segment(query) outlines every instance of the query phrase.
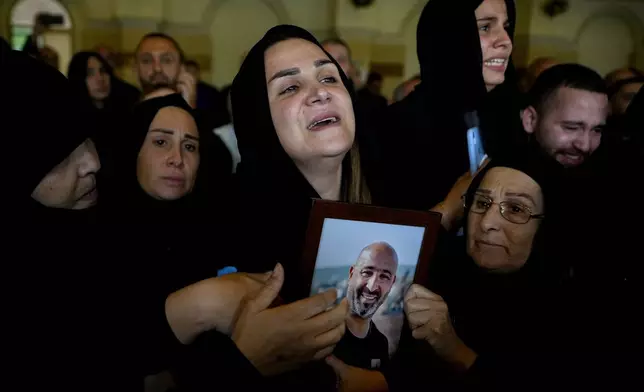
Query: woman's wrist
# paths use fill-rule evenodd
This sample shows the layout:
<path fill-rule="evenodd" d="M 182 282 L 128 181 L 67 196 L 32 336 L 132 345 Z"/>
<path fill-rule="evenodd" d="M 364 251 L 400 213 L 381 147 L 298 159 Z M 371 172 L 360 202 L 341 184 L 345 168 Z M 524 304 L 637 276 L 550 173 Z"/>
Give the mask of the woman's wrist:
<path fill-rule="evenodd" d="M 217 301 L 216 298 L 219 297 L 215 292 L 216 287 L 209 279 L 186 287 L 173 293 L 166 298 L 166 315 L 169 324 L 178 340 L 184 344 L 188 344 L 201 333 L 216 328 Z"/>

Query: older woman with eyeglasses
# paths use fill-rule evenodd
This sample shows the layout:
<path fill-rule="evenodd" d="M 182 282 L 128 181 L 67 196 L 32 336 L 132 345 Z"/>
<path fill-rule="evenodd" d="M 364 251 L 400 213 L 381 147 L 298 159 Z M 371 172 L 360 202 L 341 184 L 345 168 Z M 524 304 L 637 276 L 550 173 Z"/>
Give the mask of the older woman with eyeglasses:
<path fill-rule="evenodd" d="M 553 186 L 558 179 L 558 168 L 551 162 L 541 158 L 536 151 L 525 151 L 510 157 L 490 162 L 474 179 L 464 197 L 465 209 L 465 235 L 459 239 L 461 245 L 447 246 L 449 254 L 437 256 L 431 268 L 429 289 L 414 284 L 405 297 L 405 311 L 413 337 L 431 348 L 419 359 L 418 354 L 409 356 L 417 363 L 412 365 L 425 374 L 432 369 L 442 369 L 431 376 L 433 385 L 442 380 L 450 390 L 456 386 L 451 383 L 464 383 L 488 390 L 529 390 L 536 381 L 532 373 L 538 361 L 551 365 L 555 362 L 549 353 L 560 348 L 558 343 L 560 332 L 550 324 L 558 319 L 558 307 L 554 305 L 562 275 L 553 258 L 545 254 L 548 238 L 549 213 L 557 209 L 551 199 Z"/>

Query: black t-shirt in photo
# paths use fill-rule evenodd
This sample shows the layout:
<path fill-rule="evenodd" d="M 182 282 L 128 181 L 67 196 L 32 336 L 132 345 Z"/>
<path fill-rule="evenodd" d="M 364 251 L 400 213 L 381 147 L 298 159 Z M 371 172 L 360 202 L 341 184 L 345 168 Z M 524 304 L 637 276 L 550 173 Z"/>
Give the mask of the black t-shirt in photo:
<path fill-rule="evenodd" d="M 387 337 L 379 331 L 373 321 L 370 321 L 370 327 L 367 336 L 363 338 L 359 338 L 353 335 L 348 328 L 343 337 L 337 344 L 333 354 L 339 359 L 348 365 L 365 369 L 375 370 L 383 367 L 389 362 L 389 346 Z"/>

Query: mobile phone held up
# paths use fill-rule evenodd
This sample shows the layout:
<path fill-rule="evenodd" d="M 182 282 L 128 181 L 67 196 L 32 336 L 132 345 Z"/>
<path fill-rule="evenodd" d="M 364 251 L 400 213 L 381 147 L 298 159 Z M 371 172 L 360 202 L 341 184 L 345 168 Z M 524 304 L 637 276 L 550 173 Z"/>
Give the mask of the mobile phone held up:
<path fill-rule="evenodd" d="M 470 112 L 465 115 L 465 121 L 468 128 L 467 134 L 467 138 L 469 161 L 470 171 L 473 176 L 487 157 L 484 150 L 482 138 L 480 133 L 478 117 L 476 112 Z"/>

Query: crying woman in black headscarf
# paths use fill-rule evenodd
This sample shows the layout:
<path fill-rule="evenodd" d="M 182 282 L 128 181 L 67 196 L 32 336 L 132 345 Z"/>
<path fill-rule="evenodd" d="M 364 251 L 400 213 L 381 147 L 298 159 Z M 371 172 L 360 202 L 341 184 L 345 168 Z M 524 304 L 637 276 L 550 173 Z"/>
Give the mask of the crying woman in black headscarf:
<path fill-rule="evenodd" d="M 370 193 L 363 179 L 355 136 L 356 124 L 353 109 L 353 98 L 344 74 L 311 34 L 299 27 L 283 25 L 273 28 L 252 48 L 234 81 L 231 94 L 234 123 L 242 159 L 237 171 L 242 209 L 243 222 L 252 222 L 257 234 L 253 240 L 260 241 L 265 265 L 262 269 L 269 268 L 278 261 L 284 264 L 287 274 L 299 264 L 311 203 L 314 198 L 366 204 L 371 202 Z M 259 258 L 251 258 L 255 264 L 263 261 Z M 248 234 L 248 226 L 243 229 Z"/>
<path fill-rule="evenodd" d="M 262 311 L 261 319 L 252 312 L 239 318 L 232 337 L 239 348 L 263 375 L 281 376 L 273 379 L 279 390 L 328 390 L 336 385 L 336 370 L 341 379 L 350 374 L 368 375 L 364 381 L 386 382 L 380 373 L 351 368 L 345 365 L 341 373 L 337 362 L 326 364 L 320 361 L 332 353 L 334 345 L 343 337 L 347 306 L 346 299 L 336 306 L 337 293 L 333 290 L 305 299 L 298 298 L 297 287 L 303 284 L 299 275 L 306 229 L 313 198 L 369 204 L 370 198 L 362 177 L 355 135 L 355 123 L 352 94 L 348 89 L 348 81 L 340 69 L 309 32 L 294 26 L 282 25 L 271 29 L 250 51 L 234 81 L 231 93 L 234 123 L 242 159 L 237 171 L 240 192 L 239 231 L 238 258 L 247 262 L 245 269 L 262 271 L 273 268 L 277 261 L 283 265 L 284 282 L 279 295 L 287 302 L 297 302 Z M 262 346 L 253 348 L 248 336 L 256 336 Z M 273 352 L 265 353 L 266 348 L 273 347 Z M 285 325 L 279 320 L 289 320 Z"/>
<path fill-rule="evenodd" d="M 515 72 L 511 59 L 515 19 L 515 8 L 513 0 L 430 0 L 424 8 L 417 29 L 417 48 L 422 82 L 406 99 L 389 107 L 382 117 L 372 118 L 372 129 L 378 131 L 377 155 L 369 150 L 369 181 L 387 195 L 388 204 L 419 209 L 430 209 L 443 199 L 457 179 L 468 170 L 469 164 L 466 131 L 476 123 L 472 113 L 477 113 L 486 152 L 490 157 L 512 145 L 513 133 L 520 134 L 519 109 L 515 108 L 517 93 Z M 370 132 L 364 132 L 363 138 L 371 137 Z"/>

